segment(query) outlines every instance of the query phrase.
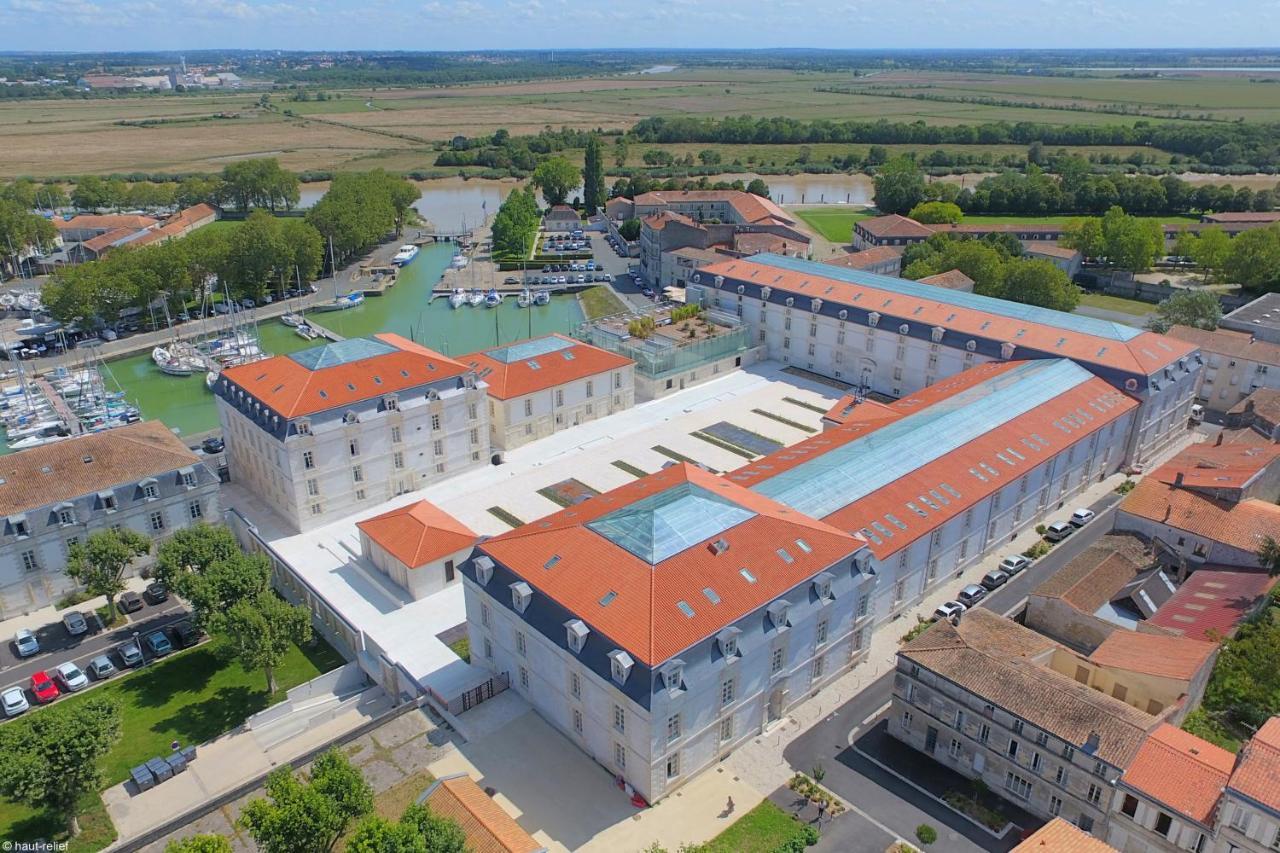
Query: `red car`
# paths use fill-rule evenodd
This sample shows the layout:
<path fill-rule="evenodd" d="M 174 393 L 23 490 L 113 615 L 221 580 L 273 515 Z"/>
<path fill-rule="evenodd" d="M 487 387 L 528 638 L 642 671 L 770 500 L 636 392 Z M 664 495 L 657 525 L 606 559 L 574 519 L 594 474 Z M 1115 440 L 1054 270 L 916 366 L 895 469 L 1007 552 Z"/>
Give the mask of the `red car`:
<path fill-rule="evenodd" d="M 37 701 L 42 704 L 48 704 L 57 698 L 60 694 L 59 689 L 47 672 L 37 672 L 32 675 L 30 688 Z"/>

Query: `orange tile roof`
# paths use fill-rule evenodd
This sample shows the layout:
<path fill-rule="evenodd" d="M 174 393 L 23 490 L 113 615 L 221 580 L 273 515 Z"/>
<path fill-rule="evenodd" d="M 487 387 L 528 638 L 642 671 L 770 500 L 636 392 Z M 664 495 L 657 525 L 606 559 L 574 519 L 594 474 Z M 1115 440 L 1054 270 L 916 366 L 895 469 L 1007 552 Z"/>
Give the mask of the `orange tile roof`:
<path fill-rule="evenodd" d="M 1119 511 L 1251 553 L 1259 548 L 1265 536 L 1276 536 L 1280 529 L 1280 506 L 1259 499 L 1248 499 L 1237 502 L 1212 498 L 1192 490 L 1168 484 L 1153 475 L 1142 479 L 1120 504 Z"/>
<path fill-rule="evenodd" d="M 1110 634 L 1088 657 L 1096 665 L 1185 681 L 1193 680 L 1219 648 L 1216 644 L 1179 636 L 1168 636 L 1118 629 Z"/>
<path fill-rule="evenodd" d="M 919 279 L 918 282 L 951 289 L 971 290 L 975 284 L 974 280 L 958 269 L 953 269 Z"/>
<path fill-rule="evenodd" d="M 858 539 L 687 463 L 683 462 L 481 543 L 479 548 L 631 654 L 638 661 L 654 667 L 803 582 L 860 548 Z M 755 514 L 652 565 L 589 527 L 588 523 L 686 483 L 720 501 Z M 708 545 L 721 538 L 728 542 L 728 550 L 716 555 Z M 702 590 L 713 589 L 719 600 L 713 604 Z M 693 617 L 681 612 L 680 601 L 690 606 Z M 754 583 L 739 571 L 745 567 L 753 575 Z M 791 544 L 802 538 L 808 549 Z M 786 548 L 789 560 L 777 552 Z"/>
<path fill-rule="evenodd" d="M 1196 345 L 1151 332 L 1142 332 L 1125 341 L 999 313 L 1002 306 L 1010 305 L 1003 300 L 989 299 L 990 310 L 982 310 L 949 301 L 945 290 L 939 290 L 937 299 L 920 297 L 894 288 L 895 279 L 854 270 L 844 274 L 866 280 L 857 283 L 823 275 L 825 265 L 815 263 L 803 271 L 750 258 L 722 262 L 702 269 L 702 281 L 710 281 L 717 275 L 785 292 L 875 311 L 906 320 L 912 327 L 940 327 L 958 334 L 1012 343 L 1019 348 L 1143 375 L 1150 375 L 1196 351 Z M 966 300 L 987 300 L 979 295 L 963 294 Z M 1013 358 L 1021 358 L 1016 348 Z"/>
<path fill-rule="evenodd" d="M 1280 344 L 1255 339 L 1249 333 L 1219 328 L 1211 331 L 1176 324 L 1169 329 L 1167 336 L 1192 344 L 1208 353 L 1216 353 L 1254 362 L 1271 365 L 1280 364 Z"/>
<path fill-rule="evenodd" d="M 375 339 L 389 345 L 391 350 L 371 357 L 313 370 L 297 360 L 298 353 L 277 356 L 249 364 L 224 369 L 219 375 L 285 419 L 309 415 L 397 392 L 405 389 L 462 375 L 470 371 L 465 365 L 392 333 L 375 334 Z"/>
<path fill-rule="evenodd" d="M 826 264 L 860 270 L 869 268 L 892 260 L 901 258 L 903 251 L 902 247 L 894 246 L 877 246 L 871 248 L 829 259 L 822 262 Z"/>
<path fill-rule="evenodd" d="M 199 463 L 200 459 L 160 421 L 143 421 L 113 429 L 72 438 L 0 457 L 0 515 L 9 515 L 68 500 Z"/>
<path fill-rule="evenodd" d="M 1081 254 L 1078 250 L 1057 245 L 1056 243 L 1040 241 L 1027 242 L 1024 248 L 1026 253 L 1030 254 L 1043 255 L 1068 260 L 1074 259 Z"/>
<path fill-rule="evenodd" d="M 457 519 L 424 499 L 356 523 L 358 527 L 373 541 L 410 569 L 416 568 L 473 546 L 480 537 Z"/>
<path fill-rule="evenodd" d="M 1235 405 L 1228 413 L 1235 414 L 1242 414 L 1250 410 L 1257 416 L 1272 423 L 1280 422 L 1280 389 L 1259 388 Z"/>
<path fill-rule="evenodd" d="M 895 214 L 860 220 L 855 223 L 857 227 L 878 238 L 926 238 L 932 235 L 935 229 L 910 218 Z"/>
<path fill-rule="evenodd" d="M 683 191 L 654 191 L 636 196 L 632 202 L 637 205 L 660 205 L 687 203 L 728 203 L 746 223 L 759 223 L 772 219 L 784 224 L 795 224 L 795 219 L 770 199 L 738 190 L 685 190 Z"/>
<path fill-rule="evenodd" d="M 471 853 L 535 853 L 546 850 L 468 776 L 461 775 L 442 778 L 429 789 L 424 802 L 435 813 L 452 819 L 459 823 L 466 837 L 467 849 Z"/>
<path fill-rule="evenodd" d="M 82 243 L 85 249 L 95 254 L 99 254 L 130 235 L 137 233 L 137 229 L 122 227 L 101 234 Z"/>
<path fill-rule="evenodd" d="M 678 222 L 692 227 L 701 228 L 702 226 L 689 217 L 672 211 L 661 211 L 644 218 L 643 222 L 649 227 L 654 230 L 661 230 L 670 222 Z"/>
<path fill-rule="evenodd" d="M 1061 453 L 1136 407 L 1138 403 L 1097 377 L 1090 377 L 1057 397 L 997 426 L 954 451 L 940 457 L 824 516 L 822 520 L 842 530 L 860 530 L 882 520 L 889 509 L 899 520 L 891 538 L 868 542 L 873 554 L 884 560 L 988 497 L 992 493 L 1044 463 L 1045 455 L 1027 450 L 1021 439 L 1035 433 L 1045 438 L 1048 454 Z M 898 417 L 888 419 L 881 410 L 859 406 L 846 422 L 733 471 L 728 477 L 750 488 L 837 447 L 862 438 L 880 428 L 1026 363 L 1022 362 L 989 362 L 952 376 L 890 405 Z M 904 506 L 940 488 L 940 482 L 958 486 L 961 496 L 929 508 L 927 517 L 919 517 Z M 1093 420 L 1068 436 L 1054 428 L 1054 422 L 1081 409 L 1087 409 Z M 979 481 L 967 472 L 981 461 L 998 466 L 999 475 Z M 1092 401 L 1107 397 L 1114 404 L 1103 412 L 1091 408 Z M 1006 456 L 1013 465 L 996 461 L 998 453 Z M 1023 456 L 1022 460 L 1005 452 L 1011 447 Z M 858 411 L 867 411 L 872 417 L 857 419 Z"/>
<path fill-rule="evenodd" d="M 1013 853 L 1119 853 L 1114 847 L 1080 829 L 1074 825 L 1056 816 L 1013 849 Z"/>
<path fill-rule="evenodd" d="M 757 233 L 736 233 L 733 238 L 733 247 L 735 251 L 748 255 L 764 252 L 771 252 L 784 253 L 789 250 L 793 251 L 807 246 L 810 241 L 807 236 L 802 237 L 798 236 L 785 237 L 767 232 Z"/>
<path fill-rule="evenodd" d="M 122 228 L 128 228 L 135 231 L 152 227 L 158 224 L 158 220 L 146 216 L 127 214 L 82 214 L 67 220 L 55 218 L 52 223 L 60 230 L 96 230 L 107 231 Z"/>
<path fill-rule="evenodd" d="M 1235 765 L 1235 755 L 1198 737 L 1166 723 L 1161 723 L 1151 733 L 1121 778 L 1122 784 L 1204 826 L 1212 828 L 1218 801 Z"/>
<path fill-rule="evenodd" d="M 869 399 L 858 400 L 852 395 L 845 395 L 824 414 L 823 419 L 838 424 L 842 424 L 854 422 L 869 423 L 880 420 L 895 420 L 901 417 L 900 413 L 890 405 L 883 404 Z"/>
<path fill-rule="evenodd" d="M 1237 765 L 1228 784 L 1229 788 L 1275 811 L 1280 812 L 1280 717 L 1272 716 L 1242 748 Z"/>
<path fill-rule="evenodd" d="M 1193 572 L 1168 601 L 1159 607 L 1155 615 L 1147 620 L 1147 624 L 1174 631 L 1191 638 L 1219 642 L 1233 634 L 1238 624 L 1254 610 L 1264 596 L 1277 581 L 1262 571 L 1234 571 L 1202 568 Z"/>
<path fill-rule="evenodd" d="M 1152 565 L 1154 561 L 1145 542 L 1134 534 L 1108 533 L 1099 538 L 1095 544 L 1074 558 L 1034 589 L 1032 595 L 1049 598 L 1060 598 L 1078 610 L 1091 614 L 1108 601 L 1142 571 Z"/>
<path fill-rule="evenodd" d="M 1255 445 L 1239 443 L 1224 443 L 1220 445 L 1203 443 L 1192 445 L 1179 452 L 1175 457 L 1152 472 L 1151 477 L 1169 485 L 1177 484 L 1181 474 L 1181 484 L 1187 488 L 1221 488 L 1240 489 L 1252 483 L 1280 458 L 1280 445 L 1272 444 Z"/>
<path fill-rule="evenodd" d="M 595 376 L 633 364 L 632 360 L 618 354 L 557 334 L 529 340 L 553 339 L 568 344 L 563 349 L 505 362 L 499 354 L 525 342 L 519 342 L 498 348 L 459 356 L 459 361 L 469 365 L 488 386 L 488 396 L 503 400 L 518 398 L 539 391 L 555 388 L 577 380 Z M 603 396 L 611 392 L 612 384 L 595 390 Z"/>

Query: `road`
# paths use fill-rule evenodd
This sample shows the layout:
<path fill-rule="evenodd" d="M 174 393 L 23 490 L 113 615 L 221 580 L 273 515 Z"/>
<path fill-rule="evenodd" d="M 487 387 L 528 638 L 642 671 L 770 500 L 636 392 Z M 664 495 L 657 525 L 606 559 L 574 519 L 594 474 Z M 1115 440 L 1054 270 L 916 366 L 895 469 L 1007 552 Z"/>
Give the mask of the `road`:
<path fill-rule="evenodd" d="M 174 624 L 190 614 L 182 602 L 171 596 L 168 600 L 154 605 L 150 604 L 127 617 L 126 621 L 108 629 L 101 628 L 95 614 L 90 612 L 85 615 L 90 628 L 88 633 L 75 637 L 70 636 L 60 621 L 45 626 L 36 632 L 42 652 L 30 658 L 18 658 L 11 638 L 7 638 L 0 650 L 0 689 L 7 689 L 12 686 L 29 686 L 31 675 L 38 671 L 49 671 L 62 662 L 71 661 L 83 669 L 89 660 L 132 638 L 135 631 L 141 635 Z M 113 662 L 119 669 L 121 662 L 113 656 Z"/>
<path fill-rule="evenodd" d="M 898 837 L 913 840 L 916 826 L 928 823 L 940 831 L 936 849 L 966 853 L 973 851 L 1009 851 L 1017 842 L 1016 831 L 999 841 L 940 804 L 860 756 L 850 744 L 885 717 L 892 699 L 892 670 L 867 686 L 854 698 L 794 740 L 783 752 L 788 765 L 804 772 L 820 763 L 827 771 L 823 783 L 851 806 L 850 811 L 825 827 L 817 850 L 847 853 L 881 853 Z M 978 605 L 1006 615 L 1014 615 L 1024 607 L 1029 592 L 1095 543 L 1100 537 L 1111 530 L 1115 509 L 1122 496 L 1111 493 L 1091 506 L 1098 516 Z"/>

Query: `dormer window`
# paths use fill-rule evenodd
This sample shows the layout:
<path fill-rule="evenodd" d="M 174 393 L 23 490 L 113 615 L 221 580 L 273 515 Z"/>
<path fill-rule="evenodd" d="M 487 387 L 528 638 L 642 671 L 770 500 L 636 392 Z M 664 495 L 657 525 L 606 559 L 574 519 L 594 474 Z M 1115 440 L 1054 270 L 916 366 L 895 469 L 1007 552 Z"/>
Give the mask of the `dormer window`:
<path fill-rule="evenodd" d="M 188 489 L 194 488 L 197 484 L 194 468 L 190 467 L 186 467 L 179 470 L 179 480 L 181 485 Z"/>
<path fill-rule="evenodd" d="M 492 559 L 485 554 L 476 558 L 473 563 L 478 584 L 482 586 L 486 585 L 492 577 L 494 571 L 495 565 Z"/>
<path fill-rule="evenodd" d="M 940 326 L 934 326 L 931 331 L 931 340 L 936 343 L 941 341 L 946 330 Z"/>
<path fill-rule="evenodd" d="M 833 577 L 830 573 L 822 572 L 813 579 L 813 587 L 814 593 L 818 600 L 825 602 L 833 600 L 832 589 L 832 583 Z"/>
<path fill-rule="evenodd" d="M 738 641 L 740 630 L 736 628 L 730 627 L 721 631 L 717 634 L 716 641 L 719 650 L 721 654 L 727 661 L 735 659 L 740 656 L 738 645 Z"/>
<path fill-rule="evenodd" d="M 852 567 L 854 571 L 860 574 L 867 575 L 874 574 L 871 563 L 871 555 L 869 550 L 865 549 L 854 555 L 852 563 Z"/>
<path fill-rule="evenodd" d="M 683 675 L 684 673 L 684 662 L 679 659 L 672 659 L 666 663 L 660 668 L 660 672 L 665 688 L 670 692 L 675 692 L 684 689 Z"/>
<path fill-rule="evenodd" d="M 344 423 L 349 425 L 358 423 L 358 417 L 355 411 L 347 411 L 344 416 Z"/>
<path fill-rule="evenodd" d="M 30 531 L 28 525 L 26 514 L 22 514 L 9 517 L 8 522 L 9 528 L 12 535 L 19 538 L 27 537 Z"/>
<path fill-rule="evenodd" d="M 158 499 L 159 496 L 157 484 L 154 480 L 146 480 L 141 483 L 143 495 L 144 499 L 150 501 Z"/>
<path fill-rule="evenodd" d="M 610 663 L 611 677 L 618 685 L 624 685 L 634 664 L 634 662 L 630 655 L 625 651 L 620 649 L 616 649 L 609 653 Z"/>
<path fill-rule="evenodd" d="M 874 328 L 878 326 L 881 316 L 878 312 L 870 312 L 868 315 L 868 327 Z"/>
<path fill-rule="evenodd" d="M 525 582 L 519 581 L 510 585 L 510 589 L 512 598 L 512 605 L 519 613 L 524 613 L 531 599 L 532 593 L 532 588 Z"/>
<path fill-rule="evenodd" d="M 1001 345 L 1001 357 L 1007 360 L 1012 358 L 1017 346 L 1012 343 L 1006 342 Z"/>
<path fill-rule="evenodd" d="M 75 518 L 73 509 L 69 506 L 65 505 L 58 510 L 58 521 L 60 525 L 71 525 L 75 523 Z"/>
<path fill-rule="evenodd" d="M 777 630 L 784 630 L 789 627 L 789 623 L 790 603 L 785 600 L 779 600 L 770 604 L 767 609 L 770 620 Z"/>
<path fill-rule="evenodd" d="M 976 350 L 976 340 L 971 339 L 966 342 L 965 347 L 967 351 L 972 352 Z"/>
<path fill-rule="evenodd" d="M 389 411 L 398 411 L 398 399 L 395 397 L 387 397 L 384 401 L 385 409 Z"/>
<path fill-rule="evenodd" d="M 311 435 L 311 425 L 309 420 L 302 420 L 296 423 L 297 434 L 307 436 Z"/>
<path fill-rule="evenodd" d="M 566 639 L 568 647 L 572 652 L 577 653 L 581 652 L 589 633 L 589 629 L 583 621 L 579 619 L 573 619 L 563 624 L 566 630 Z"/>

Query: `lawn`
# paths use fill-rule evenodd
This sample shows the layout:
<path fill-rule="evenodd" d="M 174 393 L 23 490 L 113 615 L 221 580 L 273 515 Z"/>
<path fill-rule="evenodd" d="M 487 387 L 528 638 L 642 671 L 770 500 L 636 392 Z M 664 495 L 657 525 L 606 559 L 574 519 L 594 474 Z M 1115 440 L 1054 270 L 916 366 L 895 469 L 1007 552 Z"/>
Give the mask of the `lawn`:
<path fill-rule="evenodd" d="M 831 242 L 843 245 L 852 242 L 852 232 L 854 224 L 857 220 L 867 218 L 875 214 L 853 209 L 812 208 L 795 211 L 797 215 L 809 225 L 812 229 Z"/>
<path fill-rule="evenodd" d="M 580 301 L 587 319 L 592 319 L 624 313 L 628 309 L 608 285 L 599 285 L 588 289 L 579 294 Z"/>
<path fill-rule="evenodd" d="M 103 760 L 104 781 L 108 787 L 126 779 L 131 768 L 156 755 L 167 755 L 174 739 L 185 745 L 203 743 L 241 724 L 245 718 L 283 699 L 286 691 L 344 663 L 340 655 L 318 638 L 312 646 L 292 649 L 275 673 L 279 689 L 274 696 L 266 693 L 264 676 L 260 670 L 245 671 L 217 640 L 119 677 L 88 694 L 62 699 L 59 705 L 83 701 L 84 695 L 114 695 L 122 704 L 122 737 Z M 0 800 L 0 838 L 36 838 L 43 830 L 28 831 L 35 827 L 50 825 L 50 817 L 20 805 Z M 106 839 L 106 829 L 96 833 Z"/>
<path fill-rule="evenodd" d="M 1080 305 L 1128 314 L 1137 317 L 1144 317 L 1154 312 L 1156 306 L 1150 303 L 1097 293 L 1086 292 L 1081 294 Z"/>
<path fill-rule="evenodd" d="M 788 845 L 793 839 L 802 838 L 810 828 L 770 801 L 765 800 L 744 815 L 700 849 L 708 853 L 770 853 L 783 849 L 796 849 Z"/>

